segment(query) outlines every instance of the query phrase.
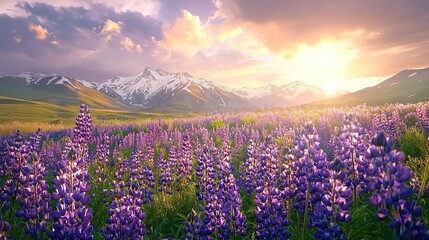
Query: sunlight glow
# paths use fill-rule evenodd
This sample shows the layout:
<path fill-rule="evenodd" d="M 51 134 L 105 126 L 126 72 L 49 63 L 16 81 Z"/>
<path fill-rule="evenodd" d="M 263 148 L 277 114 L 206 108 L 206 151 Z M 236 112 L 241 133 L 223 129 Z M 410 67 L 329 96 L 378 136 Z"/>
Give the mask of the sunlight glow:
<path fill-rule="evenodd" d="M 323 86 L 323 90 L 327 93 L 325 94 L 331 95 L 335 93 L 336 91 L 336 83 L 334 82 L 325 82 Z"/>
<path fill-rule="evenodd" d="M 301 46 L 293 58 L 295 69 L 299 71 L 300 78 L 304 81 L 307 81 L 320 84 L 318 85 L 325 90 L 329 94 L 334 93 L 338 83 L 347 78 L 346 68 L 347 64 L 355 58 L 357 54 L 356 50 L 352 48 L 350 43 L 346 41 L 325 41 L 312 46 L 306 45 Z"/>

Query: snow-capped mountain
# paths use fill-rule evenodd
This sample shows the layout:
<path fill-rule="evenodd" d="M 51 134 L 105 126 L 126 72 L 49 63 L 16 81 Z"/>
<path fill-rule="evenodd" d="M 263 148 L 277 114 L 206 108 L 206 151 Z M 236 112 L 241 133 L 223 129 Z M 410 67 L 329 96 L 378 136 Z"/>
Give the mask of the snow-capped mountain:
<path fill-rule="evenodd" d="M 121 109 L 128 106 L 122 102 L 96 90 L 98 84 L 89 82 L 82 80 L 78 80 L 57 74 L 51 74 L 26 72 L 16 75 L 0 76 L 0 96 L 25 100 L 43 102 L 64 106 L 77 105 L 83 103 L 87 103 L 93 106 L 116 109 Z"/>
<path fill-rule="evenodd" d="M 165 112 L 203 112 L 223 110 L 244 109 L 263 107 L 279 107 L 305 104 L 330 97 L 323 90 L 300 81 L 294 82 L 280 86 L 270 84 L 259 88 L 244 87 L 239 89 L 232 89 L 217 85 L 207 79 L 194 77 L 188 73 L 171 73 L 161 69 L 154 70 L 147 68 L 133 76 L 117 76 L 100 83 L 89 82 L 84 80 L 79 80 L 57 74 L 33 73 L 23 73 L 16 75 L 0 77 L 0 84 L 7 83 L 8 87 L 1 88 L 0 95 L 38 101 L 46 101 L 61 105 L 71 105 L 77 102 L 91 101 L 93 106 L 117 106 L 113 108 L 125 108 L 130 107 L 148 109 Z"/>
<path fill-rule="evenodd" d="M 27 85 L 43 86 L 44 85 L 67 85 L 67 84 L 76 89 L 80 88 L 72 83 L 72 78 L 67 77 L 57 74 L 35 73 L 29 72 L 25 72 L 20 74 L 15 75 L 11 75 L 10 77 L 14 77 L 24 79 Z M 80 82 L 84 82 L 87 83 L 87 82 L 81 80 Z M 89 83 L 86 85 L 90 85 Z"/>
<path fill-rule="evenodd" d="M 308 103 L 328 98 L 329 96 L 323 90 L 319 88 L 305 83 L 301 81 L 297 81 L 279 86 L 271 84 L 262 87 L 256 88 L 251 88 L 247 87 L 234 90 L 231 91 L 242 97 L 246 98 L 250 100 L 256 105 L 262 107 L 277 107 L 299 105 Z"/>
<path fill-rule="evenodd" d="M 145 70 L 133 76 L 122 77 L 117 76 L 97 86 L 97 90 L 114 97 L 119 98 L 125 102 L 134 106 L 149 108 L 167 108 L 172 109 L 176 108 L 181 109 L 215 110 L 225 108 L 234 108 L 247 107 L 250 105 L 247 101 L 236 95 L 216 85 L 207 79 L 201 78 L 196 78 L 187 73 L 170 73 L 161 69 L 153 70 L 147 67 Z"/>

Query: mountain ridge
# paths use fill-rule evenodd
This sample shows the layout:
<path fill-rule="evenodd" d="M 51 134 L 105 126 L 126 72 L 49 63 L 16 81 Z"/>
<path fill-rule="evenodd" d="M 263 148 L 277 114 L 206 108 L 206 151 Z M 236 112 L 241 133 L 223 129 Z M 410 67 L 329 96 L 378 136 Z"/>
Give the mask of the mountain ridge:
<path fill-rule="evenodd" d="M 316 102 L 315 105 L 355 105 L 362 104 L 377 105 L 387 103 L 412 103 L 429 100 L 429 67 L 425 68 L 417 69 L 405 69 L 386 79 L 374 86 L 365 88 L 352 93 L 346 94 L 329 100 Z"/>
<path fill-rule="evenodd" d="M 292 82 L 278 86 L 271 83 L 259 88 L 245 87 L 234 89 L 219 85 L 207 79 L 195 77 L 186 72 L 169 72 L 159 68 L 155 70 L 148 67 L 134 75 L 124 76 L 115 76 L 100 83 L 87 81 L 56 74 L 23 72 L 19 74 L 6 76 L 6 78 L 15 78 L 23 79 L 29 88 L 42 88 L 47 87 L 57 88 L 62 85 L 77 93 L 82 92 L 82 88 L 87 92 L 91 89 L 96 91 L 105 102 L 119 101 L 119 108 L 130 108 L 138 110 L 169 112 L 199 112 L 222 111 L 278 107 L 285 107 L 304 104 L 325 99 L 333 96 L 325 93 L 321 88 L 307 84 L 302 81 Z M 9 97 L 21 97 L 16 94 Z M 34 100 L 41 100 L 40 97 Z M 5 78 L 0 76 L 0 80 Z"/>

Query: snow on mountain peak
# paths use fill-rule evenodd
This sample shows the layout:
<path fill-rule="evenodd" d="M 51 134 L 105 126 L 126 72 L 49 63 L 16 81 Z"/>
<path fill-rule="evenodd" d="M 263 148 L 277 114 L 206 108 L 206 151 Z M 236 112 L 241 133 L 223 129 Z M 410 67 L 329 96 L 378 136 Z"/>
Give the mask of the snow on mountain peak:
<path fill-rule="evenodd" d="M 302 81 L 295 81 L 280 86 L 272 84 L 267 85 L 262 87 L 245 87 L 237 89 L 229 89 L 229 90 L 242 97 L 249 99 L 255 99 L 263 97 L 269 95 L 280 95 L 286 98 L 292 98 L 296 96 L 309 90 L 314 91 L 319 91 L 320 89 L 314 86 L 309 85 Z"/>
<path fill-rule="evenodd" d="M 101 84 L 98 88 L 98 90 L 103 90 L 107 92 L 109 88 L 119 95 L 122 99 L 133 103 L 136 96 L 144 101 L 147 101 L 161 91 L 167 92 L 184 91 L 190 91 L 189 87 L 193 84 L 202 89 L 212 89 L 215 87 L 213 83 L 203 78 L 195 78 L 187 72 L 178 73 L 171 73 L 161 69 L 153 70 L 148 67 L 142 71 L 132 76 L 127 76 L 123 77 L 117 76 Z"/>

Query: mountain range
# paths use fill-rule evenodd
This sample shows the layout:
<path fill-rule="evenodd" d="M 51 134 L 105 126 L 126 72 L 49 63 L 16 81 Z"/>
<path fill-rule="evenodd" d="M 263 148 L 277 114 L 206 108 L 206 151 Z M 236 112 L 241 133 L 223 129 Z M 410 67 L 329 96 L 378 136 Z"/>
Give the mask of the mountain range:
<path fill-rule="evenodd" d="M 32 73 L 24 73 L 0 77 L 0 83 L 4 86 L 0 90 L 0 96 L 11 98 L 47 102 L 63 106 L 78 104 L 84 102 L 99 108 L 128 109 L 143 109 L 149 111 L 174 112 L 203 112 L 250 109 L 261 107 L 280 107 L 298 105 L 329 98 L 321 89 L 299 81 L 280 86 L 270 85 L 259 88 L 244 87 L 239 89 L 232 89 L 218 85 L 206 79 L 194 77 L 188 73 L 171 73 L 161 69 L 154 70 L 147 68 L 133 76 L 116 76 L 102 83 L 90 82 L 56 74 Z"/>
<path fill-rule="evenodd" d="M 0 104 L 31 102 L 40 102 L 52 104 L 59 106 L 71 106 L 86 103 L 95 108 L 104 109 L 157 112 L 206 112 L 239 110 L 260 108 L 283 107 L 307 104 L 328 105 L 353 104 L 378 104 L 388 102 L 415 102 L 429 99 L 429 69 L 404 70 L 375 86 L 351 93 L 339 91 L 332 95 L 327 95 L 321 88 L 298 81 L 279 86 L 271 84 L 257 88 L 245 87 L 234 89 L 225 87 L 203 78 L 197 78 L 185 72 L 177 73 L 171 73 L 161 69 L 154 70 L 147 68 L 133 76 L 116 76 L 101 83 L 90 82 L 56 74 L 32 73 L 25 73 L 0 77 Z"/>

